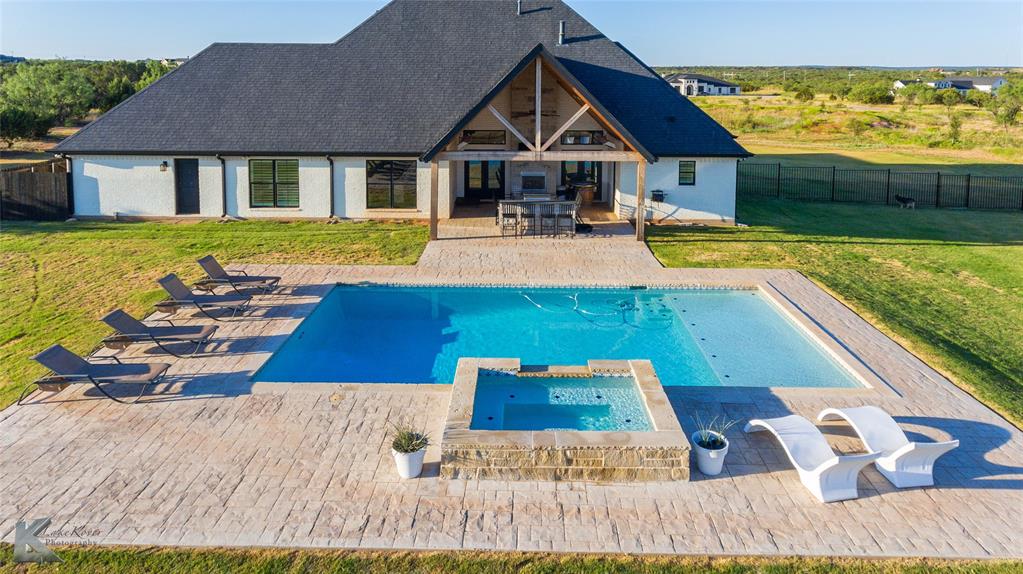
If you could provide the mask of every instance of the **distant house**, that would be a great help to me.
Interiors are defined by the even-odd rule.
[[[668,75],[665,80],[681,93],[686,96],[705,95],[737,95],[741,94],[741,88],[736,84],[701,74],[682,73]]]
[[[1008,81],[1003,77],[950,77],[927,82],[928,85],[937,89],[954,89],[964,94],[970,90],[974,89],[988,93],[994,93]]]

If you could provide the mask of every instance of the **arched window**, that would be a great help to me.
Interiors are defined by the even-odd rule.
[[[694,91],[692,83],[691,85],[687,85],[685,89],[687,97],[688,96],[692,96],[694,95]]]

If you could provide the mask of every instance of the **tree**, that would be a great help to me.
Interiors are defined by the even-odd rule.
[[[64,123],[72,119],[84,116],[88,111],[92,102],[94,93],[91,85],[80,70],[66,62],[59,61],[42,64],[23,63],[18,65],[14,74],[6,78],[0,90],[0,97],[6,107],[20,109],[40,117],[51,117],[55,122]]]
[[[996,123],[1001,126],[1007,131],[1014,125],[1021,110],[1021,104],[1010,98],[1005,98],[999,97],[988,102],[986,107],[993,115]]]
[[[957,89],[949,88],[938,91],[939,101],[948,108],[950,109],[962,102],[963,98]]]
[[[849,94],[849,97],[853,100],[868,104],[890,104],[894,102],[894,96],[887,84],[881,83],[866,83],[855,86]]]
[[[965,102],[978,108],[985,108],[992,99],[991,94],[977,90],[970,90],[965,97]]]
[[[111,79],[105,89],[105,96],[96,104],[101,112],[107,111],[137,92],[135,91],[134,83],[125,75]]]
[[[92,106],[104,112],[124,100],[135,92],[134,83],[140,79],[146,67],[146,62],[107,61],[105,62],[90,62],[82,64],[84,73],[94,89],[94,100]]]
[[[40,117],[33,113],[16,108],[5,108],[0,110],[0,137],[6,144],[9,149],[16,140],[44,136],[53,122],[50,118]]]
[[[867,126],[863,121],[855,117],[851,117],[847,122],[846,127],[852,132],[854,136],[858,137],[862,136],[865,131]]]
[[[171,67],[163,64],[159,61],[151,60],[147,62],[145,70],[142,74],[141,78],[135,83],[135,90],[140,91],[160,78],[172,69]]]
[[[808,102],[813,100],[815,96],[814,92],[809,88],[805,86],[801,86],[795,93],[795,99],[802,102]]]
[[[934,103],[937,96],[937,91],[933,88],[923,83],[911,83],[898,91],[897,94],[905,103],[911,105],[916,104],[921,105]]]
[[[949,136],[953,145],[958,143],[960,139],[962,122],[959,114],[954,112],[950,112],[949,117]]]

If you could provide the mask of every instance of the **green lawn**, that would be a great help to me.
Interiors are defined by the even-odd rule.
[[[23,385],[45,372],[28,357],[58,341],[75,352],[86,353],[96,346],[109,329],[97,320],[108,311],[120,306],[138,317],[148,313],[153,303],[163,298],[155,279],[174,271],[187,282],[202,276],[195,259],[211,252],[224,262],[374,264],[415,264],[427,241],[427,227],[402,223],[347,223],[336,225],[309,222],[293,223],[248,221],[225,224],[210,222],[181,224],[167,223],[4,223],[0,236],[0,289],[4,303],[0,308],[0,409],[12,402]]]
[[[750,227],[708,228],[653,227],[647,242],[657,257],[668,267],[744,267],[793,268],[801,271],[935,367],[1020,426],[1023,419],[1023,213],[938,210],[901,210],[887,207],[771,201],[740,201],[737,220]]]
[[[98,572],[113,574],[185,573],[206,574],[222,573],[267,574],[336,572],[341,573],[436,573],[539,574],[543,573],[578,574],[665,574],[670,572],[740,574],[834,573],[893,574],[955,573],[1000,574],[1019,572],[1020,562],[996,561],[882,560],[771,558],[735,558],[607,556],[528,553],[327,551],[307,550],[252,550],[79,547],[55,549],[65,564],[27,568],[11,564],[11,545],[0,545],[0,573],[27,572]]]

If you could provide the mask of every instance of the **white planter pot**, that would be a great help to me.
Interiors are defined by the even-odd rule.
[[[392,449],[392,455],[395,461],[398,473],[402,479],[416,478],[421,474],[426,450],[425,448],[413,453],[400,453]]]
[[[724,461],[728,451],[729,445],[727,438],[717,433],[710,433],[721,438],[725,444],[724,448],[715,450],[706,449],[697,443],[701,433],[697,432],[691,436],[692,447],[696,455],[697,466],[701,473],[710,476],[714,476],[719,475],[722,471]]]

